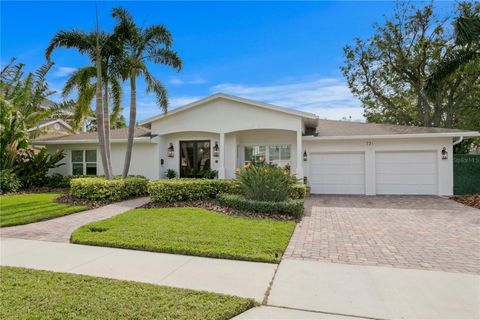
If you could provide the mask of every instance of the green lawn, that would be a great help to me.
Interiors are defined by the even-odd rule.
[[[75,206],[57,203],[53,200],[61,194],[57,193],[33,193],[31,194],[7,195],[0,195],[0,227],[10,226],[30,223],[70,214],[79,211],[86,210],[87,206]]]
[[[86,276],[10,267],[0,267],[0,319],[131,319],[228,319],[254,306],[253,300],[218,294],[139,283]]]
[[[230,216],[198,208],[163,208],[159,209],[135,209],[106,220],[99,221],[82,227],[75,231],[72,236],[72,241],[76,243],[153,251],[220,258],[266,262],[279,262],[295,226],[294,221],[279,221],[268,219],[234,216]]]

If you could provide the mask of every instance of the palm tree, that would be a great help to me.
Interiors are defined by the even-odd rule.
[[[180,71],[182,66],[182,62],[175,51],[171,50],[172,42],[172,34],[162,25],[154,25],[144,29],[137,26],[135,22],[128,12],[122,8],[113,8],[112,15],[117,21],[114,32],[121,40],[124,45],[123,49],[124,51],[122,63],[123,68],[122,71],[124,79],[130,79],[130,113],[128,135],[127,147],[123,172],[122,176],[127,178],[131,159],[134,134],[136,123],[136,78],[142,75],[147,84],[147,92],[152,92],[156,95],[157,103],[165,113],[168,107],[168,99],[167,92],[163,84],[150,73],[147,67],[147,62],[151,62],[166,65],[174,68],[175,70]]]
[[[454,20],[455,38],[455,42],[458,47],[457,51],[450,55],[440,64],[433,71],[426,84],[426,89],[430,98],[434,99],[442,83],[458,70],[476,60],[480,57],[480,5],[471,3],[463,3],[460,7],[462,11],[460,15]]]
[[[56,110],[61,108],[62,105],[55,104],[53,108],[46,110],[42,107],[43,101],[54,92],[49,90],[46,81],[46,74],[52,68],[52,63],[46,64],[33,73],[24,74],[23,70],[24,64],[15,64],[15,60],[13,57],[8,64],[0,71],[0,169],[11,169],[18,158],[20,149],[24,149],[29,146],[31,138],[35,138],[40,132],[39,130],[32,130],[38,122],[47,118]]]
[[[108,179],[112,178],[110,135],[108,96],[109,81],[116,77],[113,71],[119,69],[113,67],[113,61],[116,61],[115,55],[120,47],[118,44],[118,38],[111,34],[100,32],[87,33],[77,30],[65,31],[61,30],[55,34],[46,50],[46,58],[50,61],[52,52],[57,48],[63,47],[68,48],[75,48],[82,54],[87,54],[96,67],[89,69],[82,70],[77,79],[73,79],[81,85],[86,85],[81,90],[79,98],[82,98],[81,105],[78,110],[81,115],[85,112],[87,101],[91,101],[93,97],[92,91],[95,87],[97,128],[103,166],[105,174]],[[87,85],[88,79],[96,76],[96,83],[92,86]],[[112,81],[112,87],[116,86],[118,82]],[[113,100],[120,100],[120,95]],[[115,89],[115,94],[119,91]],[[101,94],[104,89],[105,93]]]
[[[96,91],[96,66],[85,66],[74,71],[67,80],[62,91],[62,97],[67,98],[74,91],[78,92],[75,104],[73,126],[75,130],[81,127],[86,116],[90,115],[91,111],[91,107]],[[120,117],[122,109],[121,104],[122,88],[120,78],[104,72],[103,78],[104,102],[103,104],[105,109],[109,107],[109,98],[112,100],[113,104],[110,116],[110,123],[115,123],[118,117]],[[104,111],[104,116],[108,116],[108,110],[106,114]],[[106,97],[108,93],[110,97]]]

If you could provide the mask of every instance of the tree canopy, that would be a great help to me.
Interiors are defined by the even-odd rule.
[[[438,19],[434,13],[433,3],[419,8],[404,2],[397,2],[393,16],[380,23],[374,24],[374,35],[367,39],[355,38],[355,44],[344,47],[345,61],[341,69],[353,94],[360,99],[368,122],[470,129],[478,130],[480,126],[480,62],[478,52],[480,47],[479,38],[470,32],[465,33],[463,26],[470,27],[479,21],[480,3],[457,3],[455,19]],[[446,71],[440,67],[461,58],[461,62]],[[436,80],[435,86],[428,86],[434,76]],[[439,77],[439,71],[444,73]]]

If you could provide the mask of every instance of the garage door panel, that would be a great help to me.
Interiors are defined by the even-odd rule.
[[[354,174],[363,173],[364,169],[364,164],[354,165],[325,165],[319,164],[319,167],[312,167],[312,169],[311,173],[315,174],[316,175],[329,174],[329,173],[333,174],[337,174],[340,172],[343,174]]]
[[[408,174],[397,175],[385,174],[377,174],[377,183],[382,184],[386,184],[415,185],[419,184],[420,185],[436,185],[436,177],[431,175],[423,174],[414,174],[416,175]]]
[[[426,151],[424,152],[376,152],[376,194],[437,194],[437,184],[436,151]]]
[[[364,176],[360,174],[354,174],[356,175],[351,174],[347,175],[324,174],[323,174],[315,176],[317,178],[312,181],[316,182],[318,181],[318,182],[330,184],[352,184],[363,185],[364,181]]]
[[[408,174],[412,172],[422,172],[429,175],[437,173],[435,166],[430,163],[421,163],[417,164],[413,163],[394,163],[390,164],[386,163],[379,163],[376,167],[376,172],[382,174],[382,173],[391,174]]]
[[[309,182],[312,193],[335,194],[365,194],[365,161],[363,153],[326,153],[324,154],[311,154],[310,161]]]

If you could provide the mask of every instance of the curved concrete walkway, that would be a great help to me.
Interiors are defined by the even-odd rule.
[[[94,209],[80,212],[49,220],[23,225],[4,228],[0,228],[0,236],[4,237],[58,242],[69,242],[72,233],[78,228],[86,224],[114,216],[143,205],[149,202],[149,197],[143,197],[115,203]]]

